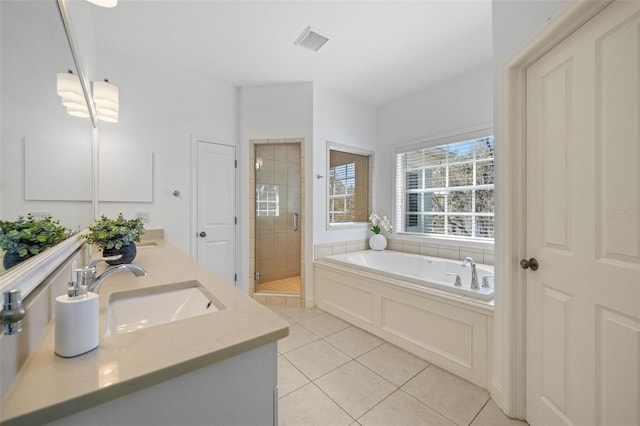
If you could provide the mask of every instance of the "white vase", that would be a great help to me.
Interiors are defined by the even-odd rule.
[[[381,234],[374,234],[374,235],[370,237],[369,244],[370,248],[373,250],[380,251],[385,249],[387,245],[387,239]]]

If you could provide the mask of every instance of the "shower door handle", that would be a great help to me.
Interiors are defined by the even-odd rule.
[[[293,231],[297,231],[299,228],[299,215],[298,213],[294,213],[293,216]]]

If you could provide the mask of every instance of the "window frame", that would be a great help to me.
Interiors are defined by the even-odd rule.
[[[375,159],[375,155],[374,151],[352,146],[335,143],[336,142],[326,141],[326,149],[325,188],[325,218],[327,230],[338,230],[364,228],[369,228],[368,214],[374,210],[374,198],[375,190],[374,185]],[[331,194],[330,181],[330,167],[331,151],[336,151],[368,157],[368,208],[367,219],[363,221],[343,222],[331,222],[330,217]]]
[[[395,147],[392,159],[393,163],[393,212],[392,217],[396,235],[402,236],[408,240],[423,242],[430,242],[441,245],[464,246],[475,248],[493,248],[495,241],[495,207],[494,210],[494,238],[462,237],[458,236],[430,234],[407,232],[400,227],[401,217],[405,212],[405,208],[400,197],[404,191],[404,176],[399,179],[399,172],[398,155],[410,152],[428,148],[494,136],[493,128],[489,125],[473,129],[427,138],[415,143]],[[496,160],[494,144],[494,156],[493,160],[494,168],[494,204],[496,193],[496,177],[495,170]]]

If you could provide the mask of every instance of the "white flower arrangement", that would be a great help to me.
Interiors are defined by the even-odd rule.
[[[375,213],[371,213],[369,217],[369,221],[371,222],[372,227],[369,229],[376,234],[380,234],[382,228],[383,229],[390,234],[392,231],[392,227],[389,220],[386,215],[381,218]]]

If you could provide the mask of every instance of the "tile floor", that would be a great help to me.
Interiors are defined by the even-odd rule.
[[[299,308],[279,306],[268,306],[290,323],[290,335],[278,343],[279,424],[292,426],[313,425],[347,426],[368,425],[390,426],[435,425],[509,426],[526,425],[526,423],[509,419],[499,410],[486,391],[398,348],[317,308]]]
[[[271,292],[291,294],[300,294],[301,286],[301,276],[296,276],[265,282],[257,282],[256,287],[256,292]]]

